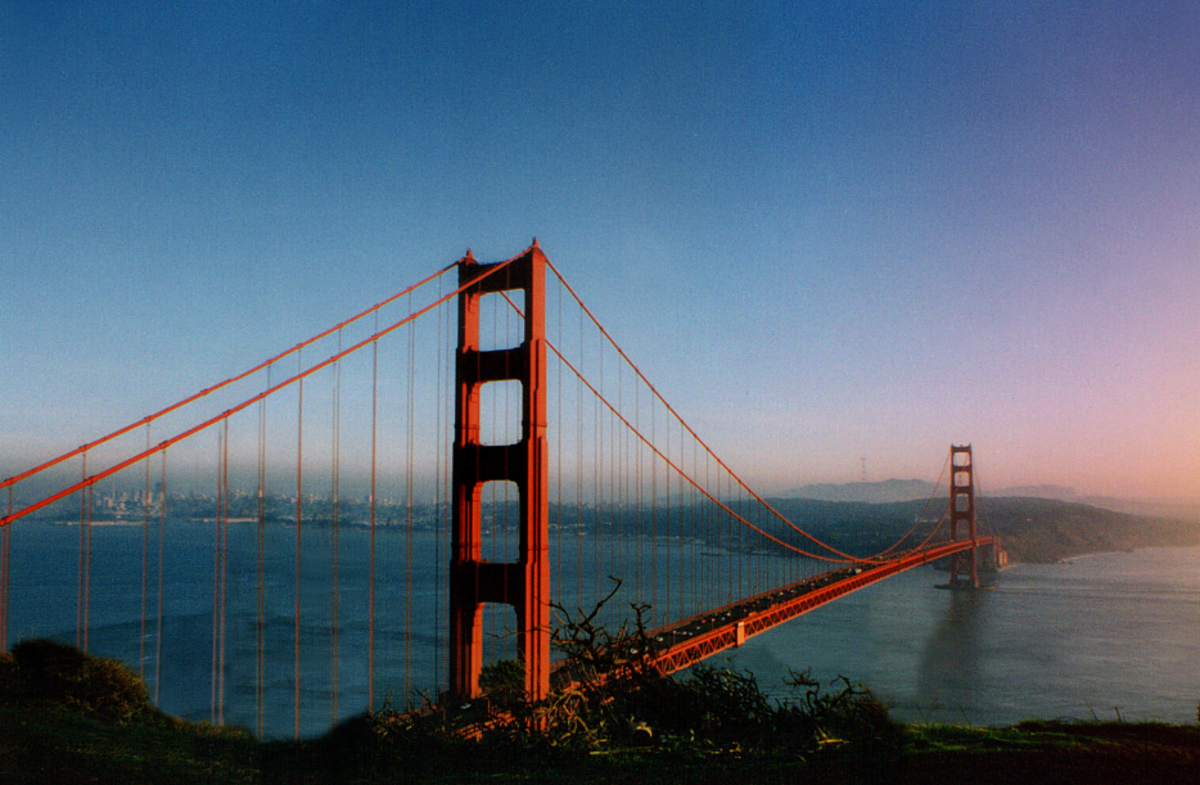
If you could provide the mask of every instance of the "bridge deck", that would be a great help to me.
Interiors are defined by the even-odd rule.
[[[945,544],[926,550],[914,551],[883,563],[865,563],[829,572],[719,608],[709,613],[650,632],[655,646],[652,662],[662,673],[671,673],[688,667],[723,650],[740,645],[747,639],[847,594],[914,567],[932,562],[962,551],[993,544],[994,537],[983,537],[973,541],[967,540]]]

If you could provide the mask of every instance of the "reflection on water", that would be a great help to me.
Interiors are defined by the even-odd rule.
[[[917,695],[937,695],[946,708],[975,705],[983,674],[978,637],[981,617],[986,615],[985,606],[991,594],[990,590],[977,591],[949,591],[949,602],[941,619],[927,640],[921,653],[915,690]],[[931,705],[929,709],[939,708]]]
[[[864,683],[892,704],[895,715],[905,720],[1001,726],[1030,718],[1088,718],[1194,722],[1200,687],[1200,548],[1163,548],[1088,557],[1069,564],[1019,565],[1003,572],[995,588],[976,594],[933,590],[940,576],[932,571],[914,570],[855,594],[754,639],[727,660],[734,666],[754,671],[764,685],[776,685],[789,669],[812,667],[814,674],[826,680],[842,673]]]

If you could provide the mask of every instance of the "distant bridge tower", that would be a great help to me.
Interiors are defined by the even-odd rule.
[[[535,243],[522,256],[459,294],[459,335],[456,368],[456,420],[453,453],[453,514],[449,596],[449,691],[460,698],[478,696],[482,659],[483,603],[504,603],[515,607],[518,653],[525,670],[525,692],[530,699],[543,699],[549,691],[550,663],[550,571],[548,555],[548,526],[546,360],[544,290],[547,259]],[[520,543],[516,563],[498,563],[482,559],[481,503],[484,483],[510,480],[519,490]],[[516,380],[522,384],[522,428],[519,440],[512,444],[484,445],[481,440],[480,394],[484,383]],[[480,351],[480,299],[484,294],[518,290],[523,293],[524,339],[517,347]],[[459,263],[459,285],[468,284],[499,264],[479,264],[469,252]]]
[[[950,511],[950,540],[955,541],[960,539],[960,524],[965,524],[965,533],[973,543],[977,543],[973,466],[971,444],[963,446],[951,445]],[[979,588],[977,546],[951,556],[950,587],[969,586],[973,588]]]

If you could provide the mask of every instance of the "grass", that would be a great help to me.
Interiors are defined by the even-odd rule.
[[[78,709],[5,705],[0,708],[0,782],[20,785],[38,783],[158,783],[258,783],[259,771],[255,761],[259,744],[247,734],[203,725],[142,719],[121,723],[83,715]]]
[[[692,682],[658,682],[589,703],[583,694],[538,709],[515,715],[523,727],[509,726],[470,741],[453,732],[457,723],[473,718],[431,714],[419,720],[386,712],[347,721],[318,740],[260,743],[243,731],[175,720],[152,709],[139,678],[116,662],[85,657],[65,647],[23,645],[0,657],[0,782],[18,785],[67,782],[84,783],[537,783],[652,785],[671,783],[762,785],[769,783],[1110,783],[1151,782],[1164,784],[1200,782],[1200,726],[1113,722],[1027,722],[1007,729],[895,724],[867,692],[846,682],[824,689],[798,673],[791,707],[765,702],[751,677],[726,671],[706,670]]]
[[[28,641],[14,646],[12,653],[0,655],[0,783],[123,783],[158,782],[195,783],[259,781],[254,761],[259,744],[246,732],[180,721],[154,710],[142,680],[119,661],[86,656],[71,647],[47,641]]]
[[[1200,727],[1167,725],[1158,723],[1027,721],[1010,728],[969,728],[938,726],[909,727],[905,753],[910,771],[921,774],[908,780],[915,783],[947,781],[928,774],[957,770],[962,774],[958,781],[989,783],[1193,783],[1200,782]]]

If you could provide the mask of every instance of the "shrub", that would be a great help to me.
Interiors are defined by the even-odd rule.
[[[505,659],[493,662],[483,666],[479,680],[480,688],[494,698],[506,702],[525,699],[525,671],[523,663],[514,659]]]
[[[646,628],[649,606],[633,603],[634,620],[621,623],[614,633],[596,621],[604,604],[615,596],[621,583],[614,578],[615,588],[589,613],[568,614],[561,606],[554,606],[559,617],[553,644],[568,660],[566,670],[574,676],[576,686],[553,694],[543,707],[539,725],[551,745],[598,747],[653,743],[681,748],[727,749],[756,747],[799,751],[806,754],[865,743],[880,751],[898,748],[902,729],[888,717],[888,708],[866,689],[840,676],[825,689],[806,672],[789,674],[790,695],[779,702],[768,697],[751,674],[703,665],[694,666],[680,678],[665,677],[653,667],[654,643]]]
[[[844,676],[839,676],[825,689],[811,677],[811,670],[801,672],[789,671],[789,677],[785,681],[793,695],[783,702],[781,710],[796,718],[818,745],[870,742],[888,747],[899,744],[902,728],[889,717],[887,705],[878,699],[865,686],[853,684]]]
[[[90,656],[69,645],[41,639],[24,641],[11,648],[12,666],[7,678],[9,695],[26,700],[65,706],[93,716],[124,722],[136,717],[156,713],[149,701],[146,686],[139,676],[117,660]]]
[[[758,750],[808,756],[834,751],[850,753],[849,758],[874,766],[898,753],[902,730],[888,715],[888,708],[863,687],[841,677],[825,688],[806,671],[789,676],[790,695],[779,701],[766,696],[752,674],[700,664],[675,678],[662,675],[653,665],[654,644],[646,628],[649,606],[632,604],[633,618],[610,629],[600,621],[602,607],[616,595],[621,583],[614,578],[615,588],[590,611],[569,612],[560,605],[552,605],[558,618],[551,643],[565,661],[555,676],[557,686],[545,700],[532,705],[523,699],[524,674],[521,662],[506,659],[485,667],[480,679],[485,696],[458,706],[443,704],[423,712],[401,715],[384,711],[373,718],[378,736],[394,746],[416,748],[466,738],[478,739],[494,750],[506,748],[591,751],[653,747],[673,753],[696,754]]]

